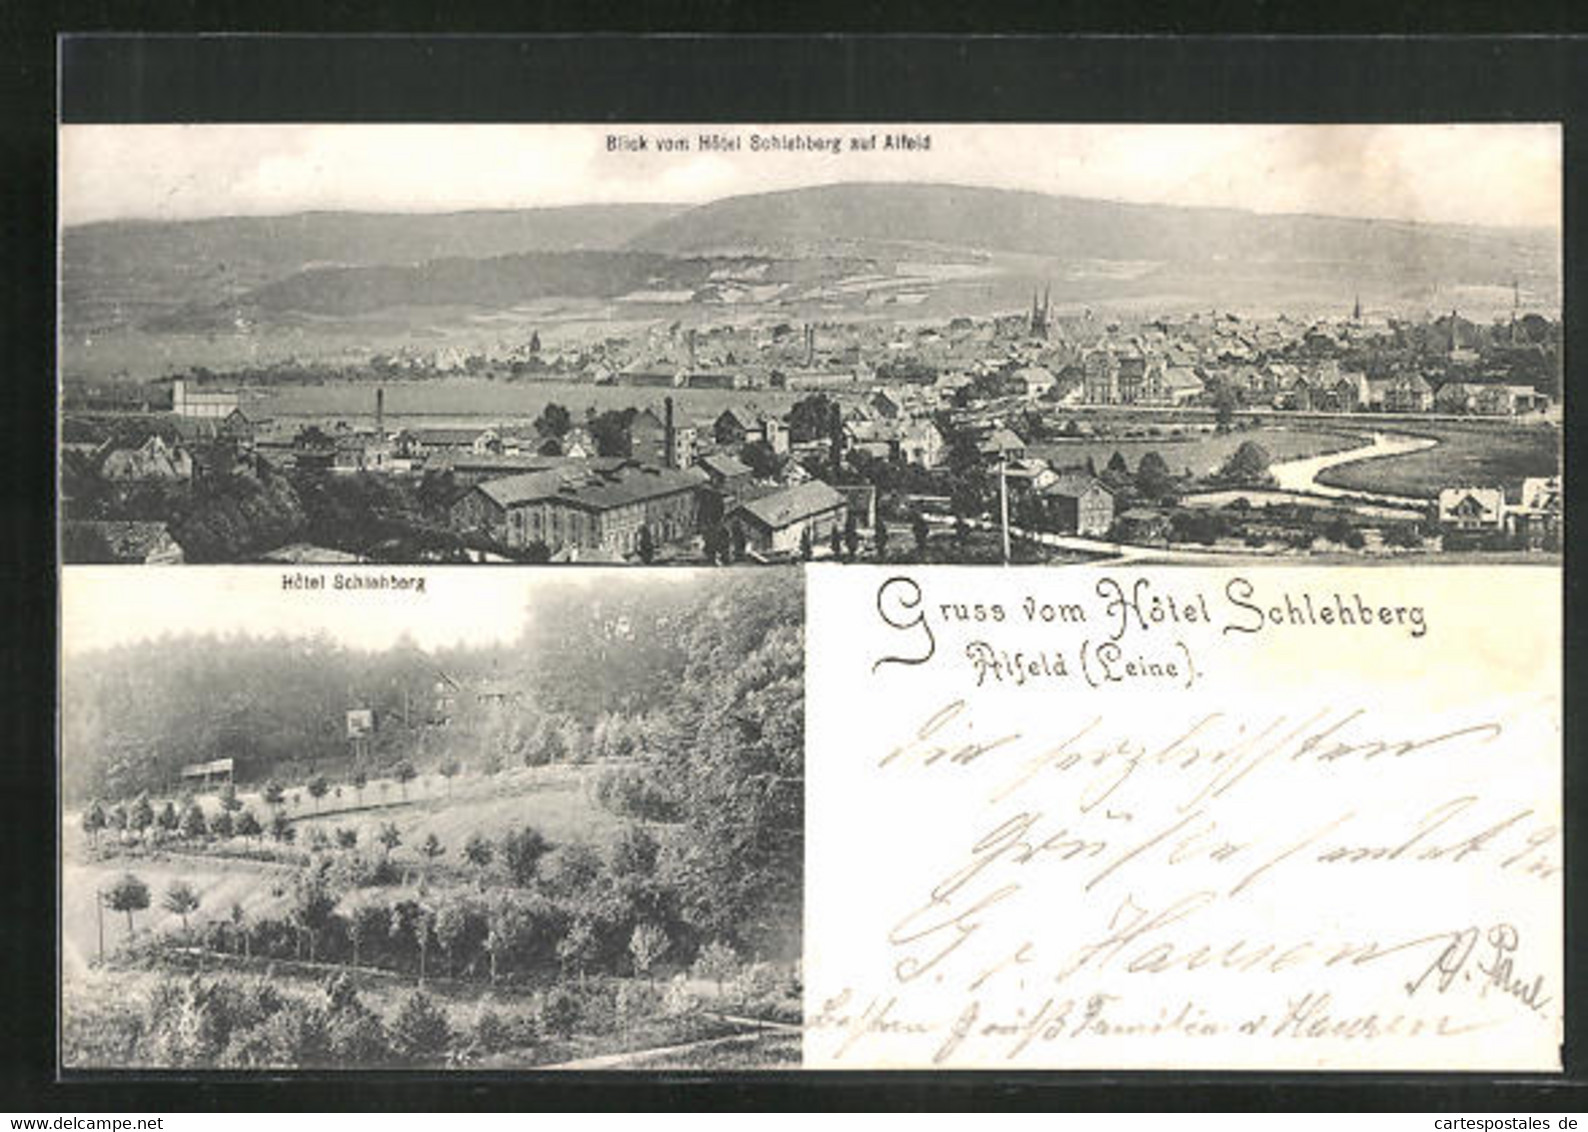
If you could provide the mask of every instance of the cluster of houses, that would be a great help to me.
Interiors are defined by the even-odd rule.
[[[663,405],[633,413],[623,456],[606,455],[587,422],[551,436],[529,424],[386,427],[383,391],[376,390],[374,427],[342,424],[271,433],[241,405],[238,393],[178,378],[160,387],[78,391],[76,409],[158,420],[160,427],[94,444],[63,443],[63,455],[109,484],[190,483],[265,457],[275,466],[337,473],[448,474],[461,491],[448,516],[450,528],[472,543],[522,550],[543,545],[555,560],[668,557],[710,533],[729,528],[748,553],[775,558],[822,546],[854,516],[869,528],[875,499],[812,477],[797,458],[827,447],[831,436],[794,444],[786,417],[754,408],[754,394],[708,421],[675,421],[669,390],[696,388],[824,392],[836,399],[844,451],[933,471],[947,464],[952,433],[970,437],[982,461],[999,467],[1011,492],[1044,500],[1046,518],[1062,531],[1094,537],[1129,524],[1106,486],[1089,474],[1031,458],[1017,429],[1027,410],[1121,406],[1168,409],[1235,402],[1253,408],[1314,412],[1512,416],[1549,408],[1548,396],[1478,364],[1491,334],[1453,314],[1419,329],[1353,317],[1312,323],[1197,313],[1123,325],[1089,312],[1059,315],[1035,295],[1029,314],[913,326],[876,322],[652,328],[639,339],[614,337],[576,353],[543,353],[536,338],[527,361],[583,381],[657,389]],[[1499,530],[1530,536],[1559,527],[1540,487],[1509,505],[1499,488],[1454,488],[1439,497],[1439,523],[1453,530]],[[1391,366],[1392,376],[1369,377],[1359,369],[1362,348],[1417,332],[1445,367]],[[150,531],[106,530],[100,540],[166,561],[173,552]]]
[[[846,496],[824,482],[808,478],[794,463],[787,483],[757,481],[750,467],[736,456],[746,445],[763,444],[777,456],[790,452],[788,428],[782,418],[743,407],[726,408],[706,429],[676,421],[670,397],[659,415],[647,408],[635,414],[629,425],[629,455],[618,457],[575,455],[566,449],[541,467],[476,480],[449,510],[453,530],[486,546],[521,551],[539,545],[556,561],[647,559],[672,547],[689,544],[719,523],[734,531],[748,554],[769,559],[787,557],[824,545],[849,519]],[[473,470],[453,457],[451,468]]]
[[[1508,535],[1529,545],[1542,545],[1559,539],[1564,511],[1560,476],[1525,478],[1517,502],[1508,502],[1505,490],[1500,487],[1454,487],[1441,490],[1437,500],[1437,514],[1439,525],[1443,530],[1471,534]]]

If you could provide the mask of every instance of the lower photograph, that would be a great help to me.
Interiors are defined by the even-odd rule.
[[[805,594],[798,570],[431,569],[422,571],[67,567],[61,586],[59,1057],[64,1074],[102,1070],[393,1069],[761,1070],[801,1064]]]

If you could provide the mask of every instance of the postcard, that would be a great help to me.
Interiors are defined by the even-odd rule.
[[[487,571],[435,568],[398,574],[360,569],[81,569],[64,578],[60,971],[62,1069],[567,1069],[790,1068],[800,1064],[803,804],[803,593],[798,571]]]
[[[1562,511],[1561,127],[1551,123],[1413,125],[889,124],[69,124],[60,129],[61,546],[68,564],[764,563],[1063,564],[1126,557],[1176,561],[1507,563],[1559,555]]]
[[[1559,574],[1552,570],[1275,570],[1094,568],[809,571],[807,814],[805,996],[805,1065],[825,1068],[1557,1070],[1561,1067],[1563,957]]]
[[[69,123],[60,126],[60,1063],[64,1070],[981,1069],[1557,1070],[1562,1062],[1562,133],[1559,123],[1189,125],[1134,123]]]

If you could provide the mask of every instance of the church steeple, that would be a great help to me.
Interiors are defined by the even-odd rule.
[[[1043,338],[1048,337],[1051,286],[1046,286],[1039,297],[1038,293],[1034,287],[1029,325],[1030,337]]]

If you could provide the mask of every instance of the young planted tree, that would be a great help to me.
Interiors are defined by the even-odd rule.
[[[529,930],[529,917],[521,904],[509,895],[501,894],[491,902],[487,909],[487,933],[485,944],[490,963],[490,980],[494,985],[497,981],[502,960],[518,948]]]
[[[272,815],[271,832],[273,839],[279,843],[290,843],[296,839],[296,830],[283,812],[277,811]]]
[[[230,918],[234,941],[240,941],[240,949],[246,958],[251,958],[251,941],[246,918],[246,914],[241,904],[234,901],[230,910]],[[234,949],[238,944],[234,942]]]
[[[467,862],[483,872],[491,863],[494,857],[494,845],[479,832],[471,833],[463,846],[463,854]]]
[[[691,969],[695,977],[714,982],[720,996],[725,982],[733,977],[737,971],[739,961],[738,956],[733,947],[724,941],[717,940],[709,943],[701,949]]]
[[[452,797],[452,780],[460,772],[460,763],[454,758],[443,762],[439,768],[439,772],[446,781],[448,797]]]
[[[448,973],[456,976],[458,959],[469,929],[470,907],[463,899],[453,898],[442,901],[435,910],[433,931],[436,939],[448,962]]]
[[[652,974],[655,963],[669,951],[670,942],[666,932],[656,924],[646,921],[635,926],[628,945],[635,972],[653,982]]]
[[[221,809],[209,821],[209,834],[216,839],[228,839],[235,834],[235,824],[232,815],[229,811]]]
[[[166,800],[156,819],[159,828],[168,833],[175,833],[180,829],[181,819],[176,807],[172,801]]]
[[[155,818],[153,807],[146,793],[141,793],[135,801],[128,814],[127,828],[133,832],[141,834],[153,825]]]
[[[251,810],[244,809],[238,815],[234,823],[234,831],[239,837],[260,839],[263,834],[263,828]]]
[[[556,953],[565,973],[570,969],[576,973],[580,983],[584,984],[589,966],[596,960],[599,950],[599,942],[593,924],[585,917],[579,916],[572,921],[563,937],[557,944]]]
[[[415,769],[409,760],[401,760],[394,769],[394,774],[399,784],[403,799],[406,800],[406,794],[407,784],[415,778],[416,774]]]
[[[105,895],[106,904],[114,911],[123,912],[127,915],[128,935],[130,939],[135,930],[133,916],[134,912],[146,910],[150,904],[150,894],[147,884],[131,873],[126,873],[115,882]]]
[[[843,544],[848,557],[852,559],[857,555],[860,543],[857,515],[852,510],[847,513],[843,533]]]
[[[189,803],[182,816],[181,825],[181,833],[184,838],[195,841],[204,838],[208,831],[208,823],[203,810],[197,802],[193,801]]]
[[[265,803],[273,807],[278,807],[283,804],[285,795],[283,787],[276,780],[272,779],[267,781],[262,791],[262,797]]]
[[[91,844],[97,846],[97,840],[100,833],[106,828],[107,820],[105,810],[99,801],[95,800],[83,811],[81,820],[83,832],[88,836]]]
[[[637,552],[642,563],[650,564],[655,556],[656,548],[652,534],[648,525],[642,525],[639,532]]]
[[[362,806],[362,792],[367,784],[367,775],[363,770],[359,770],[351,778],[350,783],[355,793],[355,797],[358,804]]]
[[[930,533],[928,521],[923,513],[917,512],[912,518],[912,532],[918,554],[924,554],[926,550]]]
[[[351,850],[356,847],[358,839],[358,831],[353,828],[338,827],[335,831],[336,842],[339,848],[346,850]]]
[[[432,830],[421,845],[420,850],[423,855],[432,862],[444,855],[446,849]]]
[[[166,911],[178,915],[182,921],[184,935],[188,934],[188,916],[200,907],[200,896],[187,882],[179,879],[172,882],[165,893],[162,904]]]
[[[330,787],[330,783],[324,774],[313,776],[307,785],[308,792],[315,803],[316,812],[319,811],[321,801],[328,792]]]
[[[875,554],[878,561],[884,561],[886,557],[886,552],[888,540],[888,527],[880,513],[875,524],[874,537]]]
[[[382,825],[377,835],[377,841],[382,845],[385,857],[389,858],[391,851],[401,844],[402,838],[394,822],[387,822]]]
[[[224,786],[219,796],[220,805],[223,811],[234,812],[242,808],[242,803],[238,796],[234,783],[228,781]]]
[[[811,559],[813,552],[813,542],[810,527],[802,528],[799,546],[800,556],[802,560],[807,561]]]
[[[324,875],[316,869],[308,869],[300,873],[294,886],[289,912],[290,918],[300,934],[300,952],[302,939],[306,936],[308,943],[308,960],[314,962],[317,938],[330,922],[336,903],[336,898],[329,890]]]

